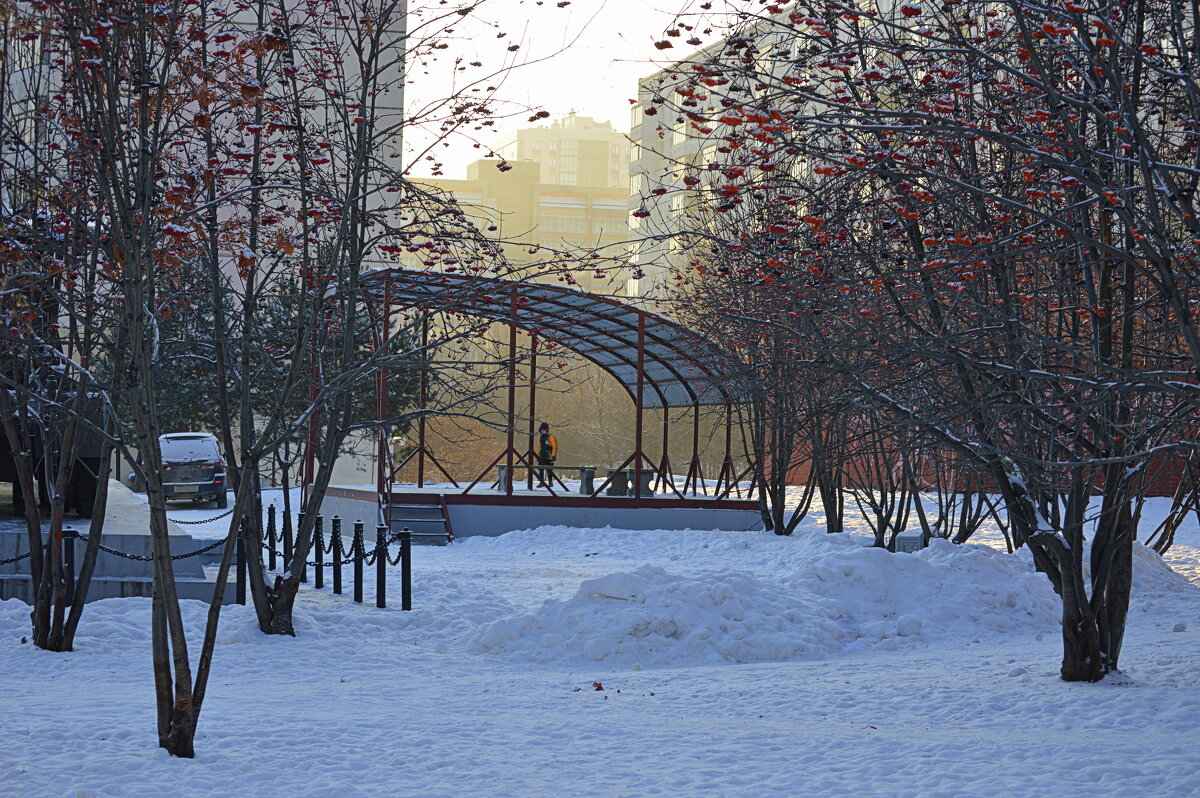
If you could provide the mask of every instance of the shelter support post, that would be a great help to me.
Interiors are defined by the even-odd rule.
[[[676,489],[669,481],[672,469],[669,453],[669,442],[670,408],[665,405],[662,409],[663,416],[661,454],[655,491],[666,490],[669,485],[672,490]]]
[[[641,475],[643,460],[643,434],[645,359],[645,315],[639,313],[638,318],[637,343],[637,363],[635,429],[635,450],[633,458],[634,472],[634,499],[642,499],[642,482]]]
[[[684,491],[686,493],[696,493],[698,489],[707,494],[707,489],[704,481],[702,467],[699,455],[699,436],[700,404],[696,402],[693,406],[692,421],[692,451]]]
[[[517,293],[515,286],[511,289],[511,315],[509,323],[508,384],[508,400],[506,450],[505,454],[506,468],[504,483],[502,487],[506,495],[511,495],[513,491],[514,444],[515,426],[516,360],[517,308]]]
[[[421,356],[424,361],[420,372],[419,387],[418,445],[417,456],[417,483],[419,488],[424,486],[426,443],[426,419],[425,414],[427,399],[429,354],[428,349],[428,314],[421,314]]]
[[[535,440],[537,351],[538,338],[536,333],[530,333],[529,395],[528,446],[527,458],[530,466],[527,470],[527,488],[532,491],[534,472],[533,465],[536,461]]]
[[[725,406],[725,431],[724,454],[721,470],[714,491],[717,498],[730,495],[737,485],[737,476],[735,472],[732,457],[732,424],[733,420],[732,407],[728,402]]]

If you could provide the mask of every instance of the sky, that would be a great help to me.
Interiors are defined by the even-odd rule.
[[[491,66],[508,54],[505,48],[515,42],[522,46],[517,53],[529,63],[510,72],[501,88],[500,96],[510,101],[546,110],[551,117],[536,123],[528,121],[530,112],[496,123],[496,132],[483,138],[486,145],[505,132],[547,123],[572,112],[611,122],[618,131],[629,132],[630,100],[636,96],[637,80],[656,71],[662,65],[691,51],[684,45],[662,53],[653,47],[687,0],[574,0],[560,9],[558,0],[489,0],[481,5],[478,13],[502,25],[507,35],[498,41],[494,30],[484,31],[480,23],[466,38],[452,43],[452,52],[460,52],[469,60],[477,59]],[[439,150],[444,158],[444,177],[464,178],[466,165],[487,154],[465,142]],[[416,100],[423,92],[437,89],[435,82],[426,87],[418,80],[410,90]],[[430,164],[426,162],[414,168],[414,174],[429,176]]]

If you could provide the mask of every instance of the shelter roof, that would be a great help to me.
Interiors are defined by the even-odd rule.
[[[566,347],[591,360],[620,382],[636,403],[639,339],[642,343],[644,385],[642,407],[685,407],[743,402],[736,375],[742,370],[737,359],[697,332],[667,318],[611,298],[555,284],[389,267],[363,275],[361,285],[378,300],[385,295],[396,306],[465,313],[495,322],[514,323],[519,328]]]

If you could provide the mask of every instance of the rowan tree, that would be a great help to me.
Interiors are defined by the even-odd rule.
[[[216,631],[236,536],[245,535],[252,558],[261,556],[255,476],[265,459],[303,431],[318,454],[305,509],[315,518],[341,442],[364,425],[353,400],[384,366],[397,369],[430,362],[434,345],[414,346],[411,335],[363,336],[364,319],[378,329],[418,323],[385,321],[360,282],[364,274],[409,252],[423,253],[428,266],[466,265],[473,272],[504,270],[499,244],[483,235],[446,196],[434,196],[406,180],[400,132],[423,120],[445,134],[489,119],[496,71],[454,85],[416,117],[405,111],[399,90],[411,84],[405,68],[448,49],[447,36],[481,4],[410,7],[401,1],[218,4],[184,0],[151,6],[123,1],[73,3],[14,0],[4,5],[7,78],[24,69],[41,77],[46,90],[15,97],[20,81],[6,81],[2,120],[5,278],[4,308],[16,361],[42,359],[62,374],[56,408],[65,419],[64,452],[87,419],[81,408],[63,406],[62,397],[102,396],[108,422],[89,426],[126,454],[139,453],[138,477],[147,487],[153,553],[152,646],[160,745],[173,754],[190,758],[215,646]],[[185,348],[212,367],[220,427],[238,479],[235,503],[198,660],[190,656],[171,564],[158,438],[164,428],[155,384],[165,361]],[[280,584],[268,587],[262,567],[252,567],[250,582],[263,631],[292,632],[291,606],[313,529],[311,520],[299,530],[296,558]],[[62,614],[61,587],[61,502],[53,503],[50,557],[36,560],[33,571],[46,574],[35,611],[35,628],[69,641],[54,613]],[[264,340],[258,307],[290,285],[297,288],[295,324],[287,340]],[[449,313],[438,344],[474,333],[458,316],[471,297],[461,295],[420,313]],[[27,369],[6,370],[8,385],[24,400],[51,383]],[[92,348],[64,348],[44,332],[58,316]],[[281,400],[261,416],[253,410],[267,374]],[[40,522],[35,511],[28,521],[31,552],[41,552]],[[193,323],[175,340],[171,324],[208,315],[210,329]],[[6,432],[21,449],[28,438],[6,415]],[[54,309],[29,316],[28,303],[45,297]],[[70,468],[56,470],[54,496],[62,496]],[[372,424],[403,424],[401,408]],[[456,73],[478,68],[458,60]]]
[[[910,3],[899,5],[730,3],[737,19],[724,38],[664,80],[655,110],[714,142],[723,159],[694,184],[720,197],[715,213],[732,213],[781,172],[804,182],[793,225],[809,239],[800,265],[758,249],[767,275],[804,268],[846,298],[833,327],[855,326],[859,335],[830,334],[831,322],[803,312],[785,322],[857,388],[857,400],[969,459],[1002,496],[1013,542],[1028,548],[1063,600],[1064,680],[1096,680],[1117,668],[1128,605],[1138,476],[1162,455],[1194,449],[1197,225],[1194,202],[1198,135],[1195,9],[1166,0],[1118,4]],[[790,235],[784,252],[798,251]]]

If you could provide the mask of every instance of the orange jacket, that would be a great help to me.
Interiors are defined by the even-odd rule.
[[[539,438],[538,457],[545,459],[555,459],[557,455],[557,442],[555,436],[551,433],[542,433]]]

